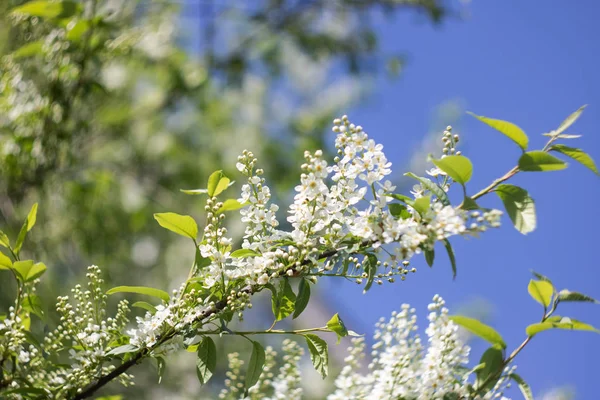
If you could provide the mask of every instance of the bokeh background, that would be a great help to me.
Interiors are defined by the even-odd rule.
[[[65,49],[45,46],[40,53],[18,59],[21,82],[34,82],[37,90],[26,87],[16,96],[10,85],[0,86],[0,191],[1,229],[14,236],[33,201],[40,201],[38,223],[24,252],[50,266],[39,292],[50,301],[83,278],[86,265],[99,264],[106,273],[109,284],[140,284],[171,289],[184,279],[194,254],[188,243],[159,228],[151,213],[167,211],[202,216],[202,200],[179,193],[179,189],[202,187],[210,171],[223,168],[234,177],[234,158],[246,147],[257,154],[282,206],[289,204],[303,149],[331,149],[330,121],[344,112],[383,145],[393,166],[395,182],[407,193],[413,183],[401,176],[404,171],[423,172],[427,153],[441,150],[441,132],[449,123],[461,136],[462,151],[474,162],[475,172],[469,187],[475,192],[514,166],[520,151],[510,140],[466,115],[466,111],[514,122],[527,131],[533,147],[545,144],[543,135],[583,104],[590,104],[571,132],[585,135],[572,144],[599,158],[600,97],[598,4],[590,0],[537,2],[505,1],[444,2],[431,0],[415,1],[283,1],[148,1],[88,0],[84,12],[101,16],[107,24],[96,29],[114,44],[98,49],[81,44]],[[355,284],[322,280],[319,295],[299,324],[320,326],[337,311],[351,329],[371,336],[375,321],[408,302],[418,309],[422,327],[425,323],[426,305],[436,292],[443,296],[451,310],[481,318],[501,332],[511,349],[524,340],[524,328],[540,318],[540,307],[526,294],[531,269],[550,277],[557,286],[600,297],[600,282],[594,241],[600,218],[595,206],[600,193],[596,175],[572,162],[567,171],[519,174],[513,182],[528,189],[536,201],[539,228],[525,237],[512,228],[507,218],[502,229],[488,232],[477,240],[453,240],[458,262],[458,277],[453,281],[449,263],[440,250],[432,270],[419,257],[412,263],[419,271],[404,282],[384,285],[364,294]],[[538,336],[517,359],[518,372],[529,382],[537,398],[595,399],[600,337],[592,333],[553,331]],[[152,367],[140,368],[136,387],[125,398],[199,398],[192,357],[185,354],[173,357],[163,383],[158,387]],[[14,27],[6,11],[25,1],[9,0],[0,4],[0,54],[8,54],[55,31],[42,20]],[[600,309],[594,304],[561,305],[560,313],[600,327]],[[247,324],[258,328],[269,325],[267,298],[247,316]],[[52,119],[54,110],[43,105],[32,111],[14,99],[36,103],[39,93],[63,110],[62,118]],[[306,364],[309,395],[319,399],[325,386]],[[0,298],[3,310],[13,294],[12,282],[0,276]],[[475,365],[486,344],[473,338],[471,362]],[[333,362],[339,368],[346,345],[332,348]],[[14,64],[3,65],[0,78],[14,78]],[[491,197],[482,201],[486,206],[502,208],[500,202]],[[239,345],[233,340],[218,344],[231,351]],[[240,226],[232,222],[230,232],[240,234]],[[92,48],[97,53],[82,65]],[[218,390],[218,378],[208,390]]]

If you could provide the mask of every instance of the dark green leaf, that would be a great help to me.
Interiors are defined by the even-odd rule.
[[[476,387],[481,388],[485,384],[485,388],[492,388],[496,383],[501,375],[501,372],[504,367],[503,352],[502,350],[496,347],[490,347],[485,351],[480,360],[480,364],[485,364],[484,367],[477,371]]]
[[[388,208],[389,210],[391,215],[397,219],[400,218],[405,219],[410,216],[410,214],[407,210],[407,207],[401,204],[397,203],[390,203],[388,204]]]
[[[501,335],[495,330],[491,327],[475,319],[458,315],[448,317],[454,322],[470,332],[476,335],[489,342],[490,344],[498,346],[503,349],[506,349],[506,344],[503,339]]]
[[[565,169],[568,166],[565,162],[543,151],[532,151],[523,154],[518,161],[518,166],[521,171],[537,172],[542,171],[553,171]]]
[[[133,303],[132,306],[133,307],[141,308],[148,311],[152,314],[156,313],[156,307],[151,304],[147,302],[143,301],[140,301]]]
[[[281,281],[279,290],[272,297],[272,309],[277,322],[285,318],[291,314],[294,310],[295,303],[296,297],[287,278],[283,278]]]
[[[597,174],[599,173],[594,161],[589,154],[578,148],[569,147],[561,144],[557,144],[550,147],[550,151],[555,151],[565,155],[577,161]]]
[[[188,237],[194,240],[196,239],[198,232],[198,226],[194,219],[190,216],[169,212],[165,213],[155,213],[154,217],[162,227],[183,236]]]
[[[475,210],[480,209],[479,205],[472,198],[468,196],[465,196],[462,203],[459,206],[461,209],[469,211],[470,210]]]
[[[37,316],[42,319],[45,317],[44,312],[42,308],[42,301],[40,297],[36,295],[28,295],[23,299],[23,303],[22,305],[23,309]]]
[[[298,289],[298,294],[295,301],[294,313],[293,314],[293,319],[297,318],[304,310],[309,303],[311,291],[309,281],[303,278],[300,281]]]
[[[116,355],[128,353],[137,351],[138,349],[137,347],[131,344],[126,344],[112,349],[106,353],[107,357],[109,355]]]
[[[534,400],[533,394],[530,387],[525,381],[525,380],[515,373],[510,373],[509,377],[516,382],[519,388],[525,399],[526,400]]]
[[[505,184],[501,184],[496,187],[495,191],[502,201],[508,214],[516,229],[521,233],[526,234],[533,231],[536,227],[536,214],[534,201],[529,195],[527,191],[517,186]]]
[[[433,159],[431,160],[435,165],[449,176],[456,182],[464,186],[471,178],[473,170],[472,162],[467,157],[460,155],[450,155],[440,159]]]
[[[245,385],[246,389],[248,389],[255,385],[258,381],[262,373],[265,360],[265,351],[262,345],[256,341],[252,341],[252,346],[253,346],[245,381]]]
[[[448,239],[444,239],[444,245],[447,251],[451,264],[453,274],[453,278],[456,278],[457,273],[457,269],[456,260],[452,246]]]
[[[531,269],[532,274],[539,280],[542,281],[546,281],[552,284],[551,280],[547,277],[532,270]]]
[[[578,292],[572,292],[566,289],[563,289],[558,294],[558,300],[562,302],[585,302],[600,303],[598,301],[591,297]]]
[[[119,286],[111,289],[106,292],[107,295],[111,295],[117,293],[135,293],[139,294],[146,295],[158,298],[168,303],[170,299],[170,297],[168,293],[162,290],[148,287],[138,286]]]
[[[435,252],[433,248],[431,249],[424,249],[424,253],[427,264],[431,267],[432,267],[434,262]]]
[[[370,254],[364,257],[363,264],[363,269],[367,274],[367,282],[363,291],[364,294],[370,289],[374,281],[374,279],[377,273],[377,259],[374,255]]]
[[[216,368],[216,358],[217,354],[214,342],[210,337],[207,336],[203,338],[198,347],[196,365],[197,374],[200,384],[202,385],[206,384],[213,374]]]
[[[502,133],[508,137],[516,143],[524,150],[526,150],[528,145],[528,138],[524,131],[521,128],[514,124],[506,121],[479,116],[470,112],[466,112],[469,114],[483,122]]]
[[[157,364],[158,383],[160,384],[162,380],[163,376],[166,366],[166,361],[161,357],[155,357]]]
[[[313,334],[304,334],[310,355],[311,360],[314,367],[316,371],[320,373],[323,378],[327,377],[328,373],[328,350],[327,343],[322,339],[318,336]]]

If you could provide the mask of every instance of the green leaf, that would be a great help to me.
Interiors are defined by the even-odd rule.
[[[249,203],[240,203],[238,200],[234,199],[228,199],[223,202],[223,206],[222,206],[218,209],[217,214],[219,214],[228,211],[232,211],[240,209],[246,206]]]
[[[567,163],[543,151],[532,151],[523,154],[518,161],[518,166],[521,171],[535,172],[546,171],[553,171],[565,169],[567,167]]]
[[[328,373],[328,350],[327,343],[322,339],[318,336],[313,334],[304,334],[310,355],[311,361],[316,371],[320,373],[323,378],[327,377]]]
[[[155,357],[157,364],[158,383],[160,384],[162,380],[163,376],[166,366],[166,361],[161,357]]]
[[[551,280],[547,277],[532,270],[531,271],[532,273],[536,278],[537,279],[541,281],[545,281],[550,283],[552,284]]]
[[[337,334],[337,344],[341,343],[340,342],[342,337],[348,336],[348,331],[344,323],[339,316],[337,312],[327,323],[326,325],[329,330]]]
[[[496,187],[495,191],[502,201],[507,212],[515,228],[523,234],[531,233],[536,227],[536,213],[534,200],[529,195],[527,191],[517,186],[505,184],[501,184]]]
[[[88,32],[91,26],[89,21],[85,20],[79,20],[73,24],[69,24],[69,26],[66,37],[70,41],[75,42],[79,42],[82,38],[85,33]]]
[[[446,192],[437,184],[428,178],[420,177],[413,173],[409,172],[404,174],[404,175],[415,179],[419,181],[424,188],[430,191],[440,200],[443,205],[449,205],[450,201],[448,197]],[[407,199],[411,200],[410,198]]]
[[[514,124],[506,121],[479,116],[470,112],[466,112],[470,115],[474,117],[507,136],[521,147],[525,151],[528,145],[528,138],[524,131],[521,128]]]
[[[388,206],[391,215],[397,219],[399,218],[403,219],[407,219],[412,215],[408,211],[406,206],[398,203],[389,203]]]
[[[599,173],[594,161],[591,156],[586,153],[582,150],[578,148],[569,147],[561,144],[557,144],[550,147],[550,151],[555,151],[565,155],[577,161],[598,175]]]
[[[107,295],[111,295],[117,293],[135,293],[155,297],[160,299],[167,303],[169,302],[170,298],[169,294],[162,290],[148,287],[138,286],[119,286],[111,289],[106,292]]]
[[[487,381],[485,388],[492,388],[496,383],[501,375],[501,372],[504,367],[503,350],[493,346],[487,349],[483,354],[480,360],[480,364],[485,364],[484,367],[477,371],[476,387],[479,388]]]
[[[295,301],[294,313],[293,314],[293,319],[296,319],[304,310],[309,303],[311,291],[309,281],[303,278],[300,281],[298,288],[298,294]]]
[[[196,239],[198,232],[198,227],[194,219],[190,216],[169,212],[165,213],[155,213],[154,217],[162,227],[183,236],[188,237],[194,240]]]
[[[534,324],[530,325],[526,328],[526,334],[529,336],[533,336],[540,332],[552,329],[574,330],[583,331],[590,331],[600,333],[600,331],[594,327],[590,325],[577,320],[566,317],[555,316],[549,318],[544,322]]]
[[[556,130],[551,133],[554,135],[559,135],[561,134],[573,124],[580,116],[587,105],[584,105],[567,117],[559,126]]]
[[[240,258],[253,257],[260,256],[260,254],[253,250],[249,249],[238,249],[236,250],[230,254],[230,257],[235,258]]]
[[[414,200],[411,205],[414,209],[416,211],[422,216],[428,213],[430,209],[431,200],[431,196],[424,196]]]
[[[43,45],[43,41],[39,40],[39,41],[30,42],[24,45],[12,53],[12,56],[17,59],[28,58],[42,53]]]
[[[222,170],[213,172],[209,177],[207,185],[207,194],[211,197],[217,196],[226,189],[229,185],[230,179],[225,176]]]
[[[109,355],[116,355],[128,353],[137,351],[138,349],[137,347],[131,344],[126,344],[112,349],[106,353],[107,357]]]
[[[431,267],[433,266],[435,255],[434,249],[433,248],[431,249],[424,249],[424,253],[427,264]]]
[[[506,349],[506,344],[500,334],[496,330],[489,326],[475,319],[464,316],[456,315],[448,318],[453,321],[453,322],[490,343],[490,344],[498,346],[503,349]]]
[[[386,194],[386,195],[395,199],[398,200],[402,201],[406,203],[412,203],[413,201],[413,199],[411,197],[400,194],[394,193],[390,193],[392,194]]]
[[[363,288],[363,293],[366,293],[371,287],[374,281],[374,279],[377,273],[377,257],[372,254],[368,254],[363,261],[363,269],[367,274],[367,282],[364,289]]]
[[[294,310],[295,300],[296,302],[296,297],[287,278],[283,278],[281,281],[279,290],[276,296],[274,294],[272,297],[272,310],[277,321],[279,321],[285,318],[291,314]]]
[[[216,359],[217,353],[214,341],[209,336],[205,336],[200,343],[198,347],[196,365],[197,374],[200,384],[202,385],[206,384],[213,374],[216,368]]]
[[[531,297],[535,300],[541,304],[546,308],[550,305],[552,297],[554,292],[554,288],[552,284],[546,281],[542,281],[530,280],[528,287],[528,291]]]
[[[477,204],[475,200],[468,196],[465,196],[462,203],[459,205],[459,209],[460,208],[467,211],[472,210],[476,210],[480,209],[479,205]]]
[[[38,203],[34,203],[22,227],[18,235],[15,245],[14,252],[18,255],[23,244],[27,234],[33,227],[35,225],[38,205]]]
[[[443,243],[447,251],[448,255],[451,265],[453,274],[453,278],[456,278],[457,273],[457,269],[456,260],[452,246],[448,239],[444,239]]]
[[[42,301],[40,297],[36,295],[27,295],[23,300],[22,308],[26,311],[32,313],[42,319],[46,318],[45,317],[44,312],[42,306]]]
[[[456,182],[464,186],[471,178],[473,170],[472,162],[467,157],[460,155],[450,155],[440,159],[431,159],[432,162],[449,176]]]
[[[32,260],[26,260],[24,261],[17,261],[13,263],[13,268],[22,279],[24,283],[25,282],[32,281],[40,276],[46,271],[46,267],[44,263],[36,263]]]
[[[564,134],[554,135],[556,134],[550,133],[545,133],[542,135],[547,136],[565,139],[574,139],[582,137],[582,135]]]
[[[585,302],[600,303],[600,302],[591,297],[578,292],[572,292],[566,289],[562,289],[558,294],[558,300],[562,302]]]
[[[207,194],[209,190],[205,189],[180,189],[180,191],[186,194],[190,195],[194,195]]]
[[[534,397],[532,391],[530,387],[525,381],[525,380],[516,373],[512,373],[508,375],[510,378],[516,382],[520,390],[523,395],[525,400],[534,400]]]
[[[256,341],[252,341],[252,351],[245,380],[245,384],[246,390],[253,386],[257,383],[262,373],[265,360],[265,351],[262,345]]]
[[[8,237],[4,232],[0,231],[0,245],[6,248],[10,249],[10,241]]]
[[[29,16],[34,16],[51,19],[60,18],[67,18],[73,16],[78,11],[79,7],[77,3],[73,1],[61,0],[63,1],[56,1],[39,0],[35,1],[31,1],[15,8],[11,11],[14,13]]]
[[[0,270],[4,269],[8,269],[7,270],[11,268],[13,264],[9,257],[8,257],[1,252],[0,253]]]
[[[157,310],[156,309],[153,305],[147,302],[143,301],[138,301],[134,303],[133,302],[132,307],[134,307],[141,308],[148,311],[152,314],[156,313]]]

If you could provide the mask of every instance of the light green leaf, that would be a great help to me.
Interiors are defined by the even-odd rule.
[[[0,270],[5,269],[9,269],[11,268],[13,264],[9,257],[8,257],[1,252],[0,253]]]
[[[405,205],[398,203],[388,203],[388,208],[392,216],[397,219],[399,218],[404,219],[410,218],[412,216]]]
[[[475,200],[468,196],[463,197],[463,202],[459,205],[459,209],[460,208],[467,211],[472,210],[476,210],[480,209],[479,205],[477,204]]]
[[[23,261],[17,261],[13,263],[13,268],[18,274],[24,282],[32,281],[42,275],[47,269],[44,263],[36,263],[32,260],[27,260]]]
[[[527,191],[517,186],[505,184],[501,184],[496,187],[495,191],[502,201],[509,216],[515,228],[523,234],[531,233],[536,227],[536,213],[534,200],[529,195]]]
[[[562,134],[556,135],[552,133],[545,133],[542,135],[552,137],[554,136],[558,138],[567,139],[574,139],[582,137],[582,135],[568,134]]]
[[[0,245],[6,248],[9,248],[10,250],[10,241],[8,237],[4,232],[0,231]]]
[[[429,267],[432,267],[434,262],[435,254],[433,247],[432,249],[424,249],[424,253],[426,261]]]
[[[225,176],[222,170],[213,172],[209,177],[207,185],[207,194],[211,197],[217,196],[226,189],[229,185],[230,179]]]
[[[525,151],[528,145],[528,138],[524,131],[521,128],[514,124],[506,121],[479,116],[470,112],[466,112],[470,115],[476,118],[502,133],[508,137],[516,143]]]
[[[167,303],[169,302],[170,298],[169,294],[162,290],[148,287],[138,286],[119,286],[111,289],[106,292],[107,295],[111,295],[117,293],[135,293],[155,297],[160,299]]]
[[[556,135],[560,135],[561,134],[573,124],[580,116],[586,107],[588,105],[584,105],[567,117],[552,134]]]
[[[523,395],[525,400],[534,400],[534,397],[532,391],[530,387],[525,381],[522,377],[515,373],[510,373],[509,377],[516,382],[520,390]]]
[[[298,288],[298,294],[295,301],[294,313],[293,314],[293,319],[297,318],[304,310],[309,303],[311,291],[309,281],[303,278],[300,281]]]
[[[432,162],[440,169],[446,173],[456,182],[464,186],[471,178],[473,170],[472,162],[467,157],[460,155],[450,155],[440,159],[431,159]]]
[[[577,161],[594,172],[594,173],[599,174],[598,170],[593,159],[586,153],[582,150],[578,148],[569,147],[561,144],[557,144],[550,147],[550,151],[555,151],[565,155]]]
[[[134,307],[141,308],[145,310],[150,312],[152,314],[156,313],[156,309],[155,306],[147,302],[143,301],[138,301],[134,303],[133,302],[132,307]]]
[[[585,302],[600,303],[600,302],[591,297],[578,292],[573,292],[566,289],[562,289],[558,294],[558,300],[562,302]]]
[[[252,341],[252,351],[245,380],[245,385],[246,389],[248,389],[255,385],[258,381],[263,371],[263,367],[265,362],[265,351],[262,345],[256,341]]]
[[[137,351],[138,349],[137,347],[131,344],[126,344],[112,349],[106,353],[107,357],[109,355],[116,355],[128,353]]]
[[[337,334],[337,344],[339,344],[342,337],[348,336],[348,331],[344,323],[339,316],[337,312],[327,323],[326,325],[329,330]]]
[[[447,251],[451,264],[453,275],[453,279],[456,278],[457,273],[457,269],[456,260],[452,246],[448,239],[444,239],[443,243]]]
[[[27,234],[33,227],[35,225],[38,205],[38,203],[34,203],[27,217],[22,226],[17,238],[15,245],[14,252],[18,255],[23,244]]]
[[[12,56],[17,59],[26,58],[34,56],[42,53],[43,41],[39,40],[39,41],[30,42],[24,45],[12,53]]]
[[[567,163],[543,151],[532,151],[523,154],[518,161],[518,166],[521,171],[535,172],[546,171],[553,171],[565,169],[567,167]]]
[[[82,38],[85,33],[89,31],[91,25],[89,21],[85,20],[79,20],[73,24],[69,24],[69,27],[66,36],[67,40],[74,42],[79,42]]]
[[[230,257],[235,258],[240,258],[253,257],[260,256],[260,254],[253,250],[249,249],[238,249],[236,250],[230,254]]]
[[[413,173],[409,172],[403,175],[410,177],[419,181],[424,188],[430,191],[441,201],[443,205],[449,205],[450,203],[446,192],[437,184],[428,178],[420,177]],[[407,199],[412,200],[408,196]]]
[[[414,200],[411,205],[414,209],[416,211],[421,215],[424,215],[428,213],[430,209],[431,200],[431,196],[424,196]]]
[[[528,291],[531,297],[535,300],[541,304],[546,308],[550,305],[552,297],[554,292],[554,288],[552,284],[546,281],[542,281],[530,280],[528,287]]]
[[[555,316],[549,318],[544,322],[534,324],[530,325],[526,328],[526,334],[529,336],[533,336],[541,332],[552,329],[574,330],[583,331],[590,331],[600,333],[600,331],[594,327],[590,325],[577,320],[566,317]]]
[[[78,11],[79,7],[77,3],[73,1],[61,0],[63,1],[56,1],[38,0],[36,1],[31,1],[17,7],[11,11],[15,14],[19,14],[29,16],[34,16],[51,19],[58,18],[67,18],[73,16]]]
[[[27,295],[23,300],[22,306],[25,311],[32,313],[42,319],[45,317],[44,312],[42,306],[42,301],[40,297],[36,295]]]
[[[478,370],[477,372],[476,387],[479,389],[487,380],[486,388],[490,388],[494,386],[500,377],[504,365],[503,350],[502,350],[494,346],[487,349],[482,356],[480,360],[480,364],[484,364],[484,367]]]
[[[456,315],[448,318],[470,332],[476,335],[489,342],[490,344],[498,346],[503,349],[506,349],[506,344],[501,335],[495,330],[491,327],[475,319],[464,316]]]
[[[205,189],[180,189],[180,191],[186,194],[190,195],[194,195],[207,194],[209,190]]]
[[[311,360],[314,367],[316,371],[320,373],[323,378],[327,377],[328,373],[328,350],[327,343],[322,339],[318,336],[313,334],[304,334],[309,351]]]
[[[221,206],[217,212],[217,214],[219,214],[228,211],[232,211],[240,209],[246,206],[249,203],[240,203],[238,200],[234,199],[228,199],[223,202],[223,206]]]
[[[411,197],[396,193],[391,193],[393,194],[387,194],[387,196],[391,197],[398,200],[402,201],[408,204],[413,202],[413,200]]]
[[[293,313],[295,304],[296,297],[287,278],[281,280],[279,291],[272,296],[272,310],[277,321],[281,320]]]
[[[198,347],[196,364],[197,376],[200,383],[202,385],[206,384],[213,375],[216,368],[216,358],[217,354],[216,347],[213,340],[207,336],[203,338]]]
[[[190,216],[169,212],[165,213],[155,213],[154,217],[161,226],[180,235],[190,238],[194,240],[196,239],[198,232],[198,226],[194,219]]]

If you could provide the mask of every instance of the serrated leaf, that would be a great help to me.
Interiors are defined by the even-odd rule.
[[[329,330],[337,334],[337,344],[339,344],[342,337],[348,336],[348,331],[343,322],[337,312],[327,323],[326,325]]]
[[[529,336],[533,336],[541,332],[552,329],[574,330],[585,331],[590,331],[600,333],[600,331],[594,327],[590,325],[577,320],[566,317],[555,316],[550,318],[543,322],[529,325],[526,329],[526,334]]]
[[[211,197],[217,196],[226,189],[229,185],[230,179],[225,176],[222,170],[219,170],[212,173],[209,177],[207,185],[207,194]]]
[[[453,274],[453,278],[456,278],[457,273],[457,269],[456,260],[452,246],[448,239],[444,239],[443,242],[448,254],[449,259],[451,264]]]
[[[216,347],[213,340],[209,337],[205,336],[198,346],[197,354],[196,367],[197,376],[201,385],[205,385],[213,375],[216,368],[216,358],[217,354]]]
[[[137,351],[138,349],[137,347],[131,344],[126,344],[112,349],[106,353],[107,357],[109,355],[116,355],[128,353]]]
[[[434,262],[435,254],[434,249],[424,249],[424,253],[426,261],[429,267],[432,267]]]
[[[188,237],[194,240],[196,239],[198,232],[198,226],[194,219],[190,216],[168,212],[166,213],[155,213],[154,217],[159,224],[164,228],[183,236]]]
[[[558,294],[558,300],[562,302],[585,302],[600,303],[598,301],[591,297],[578,292],[573,292],[566,289],[562,289]]]
[[[467,157],[460,155],[450,155],[440,159],[433,159],[431,160],[435,165],[449,176],[456,182],[464,186],[471,178],[473,171],[473,167],[471,161]]]
[[[502,337],[496,330],[489,326],[475,319],[464,316],[456,315],[448,317],[450,320],[472,333],[489,342],[490,344],[498,346],[503,349],[506,349],[506,344]]]
[[[31,1],[15,8],[11,11],[14,13],[29,16],[34,16],[51,19],[60,18],[68,18],[74,15],[79,9],[77,2],[64,0],[62,1],[55,1],[51,2],[46,0],[38,0],[36,1]]]
[[[155,306],[147,302],[143,301],[138,301],[134,303],[133,302],[132,307],[135,307],[143,309],[150,312],[152,314],[156,313],[156,311],[157,311]]]
[[[277,292],[273,291],[272,302],[272,310],[275,317],[278,322],[291,314],[294,310],[295,303],[296,297],[287,278],[281,279],[280,288]]]
[[[566,118],[552,134],[557,135],[561,134],[573,124],[580,116],[587,105],[586,105],[581,106],[581,107]]]
[[[533,151],[522,154],[518,162],[518,166],[521,171],[532,172],[553,171],[565,169],[567,167],[567,163],[543,151]]]
[[[501,184],[496,187],[495,191],[502,201],[507,212],[515,228],[523,234],[531,233],[536,227],[536,213],[534,200],[529,195],[527,191],[517,186],[505,184]]]
[[[535,300],[541,304],[546,308],[550,305],[552,297],[554,292],[554,288],[552,284],[546,281],[530,280],[528,287],[528,291],[531,297]]]
[[[327,343],[322,339],[318,336],[313,334],[304,334],[310,355],[311,361],[316,371],[321,374],[322,378],[326,378],[328,374],[328,350]]]
[[[9,269],[11,268],[13,264],[10,258],[5,255],[1,252],[0,253],[0,270],[5,269]]]
[[[569,147],[561,144],[557,144],[550,147],[550,151],[555,151],[565,155],[571,158],[580,163],[592,171],[596,174],[599,174],[598,170],[593,159],[586,153],[582,150],[578,148]]]
[[[516,143],[525,151],[528,145],[528,138],[524,131],[521,128],[514,124],[506,121],[479,116],[470,112],[466,112],[470,115],[476,118],[502,133],[508,137]]]
[[[510,376],[509,377],[516,382],[519,388],[519,389],[523,395],[525,400],[534,400],[533,394],[531,389],[530,386],[526,383],[524,379],[517,374],[516,373],[512,373],[508,375]]]
[[[485,364],[482,368],[477,371],[476,387],[479,389],[486,382],[485,388],[490,388],[494,386],[498,380],[504,367],[503,350],[493,346],[487,349],[483,354],[480,360],[480,364]]]
[[[110,295],[117,293],[135,293],[155,297],[160,299],[167,303],[169,302],[170,298],[169,294],[162,290],[148,287],[140,286],[119,286],[109,289],[105,294]]]
[[[309,281],[303,278],[300,281],[298,288],[298,294],[295,301],[294,313],[293,314],[293,319],[296,319],[305,309],[309,302],[310,298],[311,291]]]
[[[265,360],[265,351],[262,345],[256,341],[252,341],[252,351],[245,380],[245,385],[246,389],[248,389],[255,385],[258,381],[262,373]]]
[[[230,254],[230,257],[235,258],[240,258],[253,257],[260,256],[260,254],[253,250],[249,249],[238,249],[236,250]]]
[[[449,205],[450,201],[448,197],[446,192],[437,184],[428,178],[420,177],[413,173],[409,172],[404,174],[404,175],[415,179],[419,181],[424,188],[430,191],[440,200],[443,205]],[[407,199],[411,200],[410,198]]]
[[[228,199],[223,202],[223,206],[222,206],[218,209],[217,214],[219,214],[228,211],[232,211],[240,209],[246,206],[249,203],[241,203],[236,199]]]
[[[14,252],[18,255],[23,244],[27,234],[33,227],[35,225],[38,206],[38,203],[34,203],[28,214],[28,215],[22,226],[17,238],[15,245]]]

